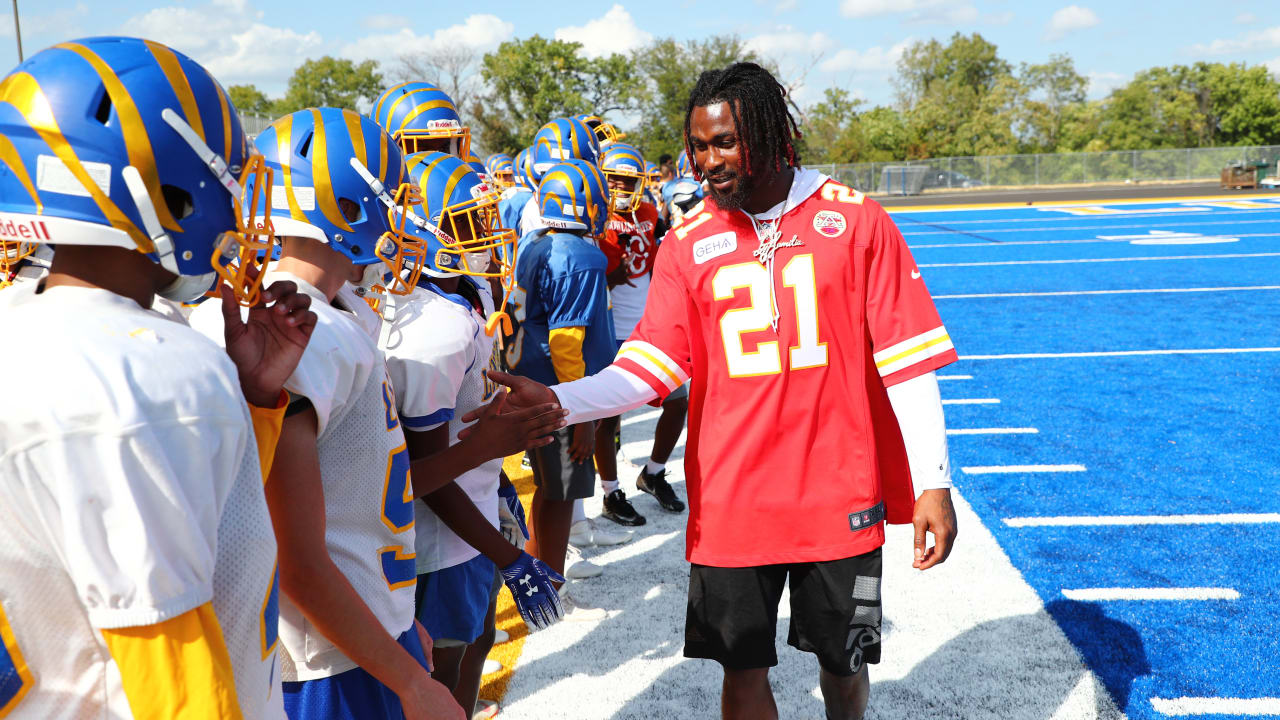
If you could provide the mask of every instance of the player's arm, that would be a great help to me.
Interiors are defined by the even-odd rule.
[[[891,405],[898,420],[907,454],[913,482],[921,492],[913,513],[913,522],[915,529],[913,566],[923,570],[945,561],[949,554],[957,533],[957,523],[951,497],[952,484],[944,415],[936,375],[931,372],[891,386],[887,389]],[[935,535],[935,547],[926,548],[926,529]]]
[[[507,566],[519,559],[520,551],[506,540],[499,530],[493,527],[462,489],[454,482],[447,482],[438,489],[422,497],[427,506],[459,537],[501,567]],[[406,432],[406,444],[411,461],[430,457],[447,450],[449,436],[447,424],[425,432]]]
[[[323,487],[317,448],[317,414],[305,399],[295,399],[295,405],[283,424],[272,471],[266,486],[266,497],[277,539],[281,588],[307,619],[313,625],[348,657],[401,697],[417,692],[431,680],[427,672],[383,627],[330,557],[325,543],[326,517]]]
[[[287,391],[281,390],[274,407],[259,407],[250,403],[249,407],[262,477],[265,479],[269,476],[286,411],[289,397]]]
[[[133,718],[140,720],[169,720],[180,717],[195,720],[206,718],[213,720],[242,717],[235,689],[235,682],[230,658],[221,629],[210,602],[175,617],[155,624],[100,630],[106,646],[121,675],[121,681]]]
[[[586,369],[583,347],[587,330],[585,325],[573,324],[586,317],[586,306],[578,293],[567,295],[558,293],[552,305],[552,317],[572,317],[572,320],[562,320],[549,330],[549,350],[554,371],[561,384],[584,378]],[[576,463],[585,463],[593,457],[595,441],[594,436],[595,430],[593,421],[584,421],[573,425],[569,452],[571,460]]]

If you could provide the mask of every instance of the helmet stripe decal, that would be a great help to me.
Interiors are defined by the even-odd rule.
[[[17,150],[11,141],[5,135],[0,135],[0,159],[18,179],[27,191],[35,204],[38,214],[43,214],[43,205]]]
[[[318,109],[310,109],[310,113],[313,119],[314,129],[311,152],[313,177],[316,200],[324,216],[331,224],[349,232],[351,228],[347,223],[338,205],[329,170],[326,131]]]
[[[385,91],[379,100],[372,114],[373,118],[377,121],[380,126],[387,127],[382,113],[383,103],[397,90],[414,83],[411,81],[407,81],[394,86]],[[391,107],[388,107],[388,116],[390,115]]]
[[[444,100],[433,100],[419,105],[406,115],[406,116],[399,124],[396,132],[404,132],[404,127],[419,115],[428,110],[444,107],[445,108],[451,108],[452,104]]]
[[[89,63],[102,81],[117,112],[130,163],[136,168],[143,179],[162,226],[170,231],[183,232],[172,216],[161,192],[156,165],[146,127],[130,94],[113,70],[98,55],[82,45],[74,43],[62,43],[55,47],[73,52]]]
[[[395,115],[396,109],[401,102],[413,95],[423,92],[433,92],[439,90],[433,86],[424,86],[410,90],[399,95],[394,99],[388,107],[385,117],[388,125],[392,122],[392,119]],[[394,135],[396,131],[403,128],[403,121],[399,127],[394,130],[388,128],[388,132]],[[406,85],[414,83],[406,83]]]
[[[474,172],[468,165],[462,164],[454,170],[446,181],[445,190],[443,196],[446,207],[452,204],[450,199],[459,182],[470,172]]]
[[[202,118],[189,81],[176,56],[171,49],[154,41],[144,40],[169,82],[181,106],[184,118],[197,134],[207,143],[208,139],[204,131]]]
[[[428,185],[429,179],[435,167],[441,162],[445,161],[450,157],[446,154],[438,154],[424,167],[420,175],[419,187],[422,192],[423,200],[423,210],[428,219],[434,218],[435,212],[430,206],[430,199],[428,191]],[[415,167],[427,161],[425,157],[420,157],[415,162]],[[447,205],[447,193],[445,196],[445,202]]]
[[[352,141],[355,156],[369,168],[370,160],[367,154],[365,140],[361,123],[361,116],[351,110],[343,109],[343,116],[347,131]]]
[[[27,73],[15,73],[0,83],[0,102],[6,102],[14,106],[32,126],[55,154],[67,167],[90,194],[104,216],[112,226],[128,234],[142,253],[154,253],[155,248],[149,237],[132,222],[99,187],[82,166],[74,150],[65,138],[58,125],[47,100],[35,79]]]
[[[230,116],[230,104],[221,84],[211,77],[219,98],[224,138],[224,142],[225,148],[222,157],[224,161],[230,162],[232,147],[232,128]]]
[[[275,122],[272,126],[275,130],[277,143],[277,157],[281,165],[284,182],[285,195],[292,219],[307,222],[307,218],[300,208],[294,194],[291,175],[291,145],[292,115],[286,115]]]
[[[379,136],[380,150],[378,167],[376,173],[377,177],[384,177],[388,175],[387,171],[388,159],[388,139],[389,133],[380,131]],[[396,185],[398,186],[402,179],[402,174],[397,180]],[[369,171],[373,172],[372,167]],[[403,162],[401,169],[403,171]]]

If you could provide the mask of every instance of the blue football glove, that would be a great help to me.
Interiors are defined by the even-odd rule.
[[[499,496],[505,504],[505,509],[517,526],[525,542],[531,538],[527,527],[525,514],[516,489],[512,484],[500,484],[498,491]],[[502,507],[500,507],[500,519],[505,521],[501,524],[506,525],[507,518],[503,517]],[[511,536],[507,538],[513,544],[517,544]]]
[[[559,594],[553,582],[565,583],[565,578],[545,564],[527,553],[522,552],[516,561],[502,569],[504,583],[510,591],[517,607],[530,632],[547,628],[561,620],[563,612]]]

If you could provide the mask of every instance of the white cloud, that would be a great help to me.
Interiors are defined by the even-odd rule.
[[[45,13],[33,13],[29,10],[20,13],[20,19],[26,53],[27,57],[43,48],[30,40],[54,34],[58,42],[84,35],[76,21],[89,12],[85,3],[78,3],[74,6],[55,10]],[[15,32],[12,13],[0,14],[0,37],[13,37]]]
[[[407,17],[402,15],[386,13],[369,15],[360,22],[366,28],[377,30],[386,30],[401,27],[407,27],[412,25],[412,21]]]
[[[410,28],[404,27],[394,33],[375,33],[357,39],[343,46],[338,53],[342,56],[356,60],[373,59],[387,65],[400,56],[424,49],[452,44],[471,48],[481,52],[490,50],[513,36],[515,28],[513,24],[491,14],[469,15],[462,23],[439,29],[429,35],[419,35]]]
[[[1280,57],[1278,57],[1264,63],[1264,64],[1272,74],[1278,78],[1280,78]]]
[[[1244,53],[1272,49],[1280,47],[1280,25],[1266,29],[1250,32],[1233,39],[1218,39],[1206,44],[1197,44],[1191,47],[1192,52],[1199,54],[1220,55]]]
[[[1087,73],[1088,86],[1086,94],[1091,99],[1097,99],[1105,97],[1114,90],[1127,84],[1130,79],[1129,75],[1106,71],[1101,72],[1096,71]]]
[[[1101,21],[1092,9],[1076,5],[1069,5],[1056,11],[1051,18],[1046,28],[1045,40],[1055,41],[1070,33],[1099,25]]]
[[[745,49],[755,52],[767,58],[775,58],[787,54],[810,54],[823,51],[831,47],[832,41],[830,37],[820,31],[809,34],[799,31],[787,24],[779,27],[777,32],[760,34],[749,38],[744,44]]]
[[[920,3],[920,0],[842,0],[840,7],[840,13],[846,17],[859,18],[898,13],[910,10]]]
[[[644,46],[652,40],[653,36],[636,25],[630,13],[620,4],[614,4],[602,17],[590,20],[583,25],[557,28],[553,37],[557,40],[576,42],[582,44],[581,53],[587,57],[594,58],[605,56],[615,53],[625,53]]]
[[[842,49],[833,56],[820,64],[819,69],[825,72],[850,72],[854,73],[890,71],[894,69],[906,48],[910,46],[914,39],[908,38],[888,48],[875,46],[862,51],[848,48]]]
[[[303,34],[288,28],[273,27],[259,22],[259,16],[248,9],[245,0],[214,0],[204,4],[183,7],[173,6],[156,8],[126,21],[120,29],[122,34],[151,38],[189,55],[201,63],[223,84],[258,83],[268,94],[280,92],[293,69],[305,59],[323,54],[325,48],[321,37],[316,31]]]
[[[1247,25],[1256,23],[1258,20],[1257,16],[1252,13],[1246,12],[1236,16],[1235,21],[1238,24],[1242,24]]]
[[[906,21],[915,24],[966,24],[978,21],[981,15],[976,7],[969,3],[956,3],[949,0],[841,0],[840,13],[846,17],[857,19],[899,14],[910,14]],[[998,15],[987,19],[998,24],[1005,24]]]

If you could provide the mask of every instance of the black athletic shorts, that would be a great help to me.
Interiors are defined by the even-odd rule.
[[[685,635],[685,657],[716,660],[729,670],[767,668],[777,665],[775,641],[778,607],[784,586],[789,578],[791,614],[788,643],[797,649],[816,654],[823,669],[839,677],[857,674],[866,663],[879,663],[881,651],[880,634],[882,612],[880,587],[882,572],[881,549],[876,549],[862,555],[831,561],[730,568],[692,564]]]
[[[536,487],[541,489],[546,499],[559,501],[583,499],[592,497],[596,483],[596,477],[593,459],[578,464],[571,459],[569,451],[572,441],[573,425],[552,432],[554,441],[548,445],[533,449],[528,453]]]

